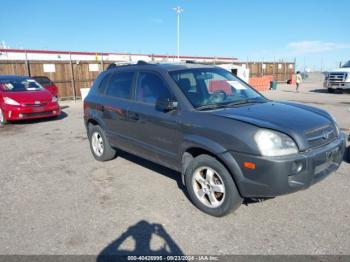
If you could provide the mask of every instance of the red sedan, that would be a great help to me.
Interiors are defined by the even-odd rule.
[[[59,106],[57,97],[52,95],[49,91],[44,88],[33,79],[23,76],[0,76],[0,124],[4,124],[8,121],[39,118],[55,117],[60,115],[61,111]]]

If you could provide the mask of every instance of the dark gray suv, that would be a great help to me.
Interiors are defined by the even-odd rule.
[[[278,102],[269,100],[227,71],[214,66],[194,64],[148,64],[143,62],[135,65],[115,66],[101,73],[94,83],[84,103],[84,118],[92,153],[96,160],[105,161],[115,158],[117,148],[181,172],[183,182],[186,186],[190,198],[199,209],[211,215],[222,216],[239,207],[244,198],[264,199],[305,189],[324,178],[339,168],[342,161],[345,148],[345,137],[340,131],[334,118],[325,111],[305,105],[287,102]]]

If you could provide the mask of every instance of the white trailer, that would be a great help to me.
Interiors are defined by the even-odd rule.
[[[218,66],[228,71],[237,76],[241,79],[245,81],[247,84],[249,81],[249,69],[243,66],[240,66],[232,64],[219,64],[215,66]]]

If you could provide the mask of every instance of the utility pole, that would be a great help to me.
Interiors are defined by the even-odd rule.
[[[177,57],[179,60],[180,54],[180,15],[184,10],[179,6],[176,7],[172,9],[177,13]]]

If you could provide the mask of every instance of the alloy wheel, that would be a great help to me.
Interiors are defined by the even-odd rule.
[[[100,133],[96,132],[95,131],[92,135],[91,142],[93,150],[96,156],[101,157],[103,155],[104,151],[104,146],[103,139]]]
[[[211,208],[215,208],[220,206],[224,202],[225,196],[225,186],[223,180],[218,173],[213,169],[209,167],[201,167],[196,169],[193,176],[192,183],[193,189],[198,200],[205,205]]]

